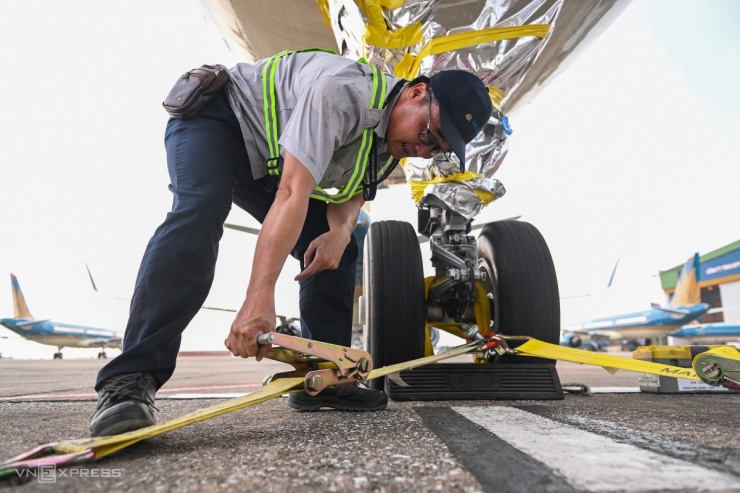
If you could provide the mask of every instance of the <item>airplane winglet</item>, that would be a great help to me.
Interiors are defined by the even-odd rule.
[[[255,228],[228,223],[224,223],[224,227],[230,229],[255,235],[259,235],[260,230],[259,228]]]
[[[90,270],[86,262],[85,261],[85,265],[94,291],[98,292],[98,289],[92,275]]]
[[[613,282],[615,275],[619,262],[620,258],[618,258],[615,264],[613,269],[609,280],[607,286],[607,288],[611,286]]]

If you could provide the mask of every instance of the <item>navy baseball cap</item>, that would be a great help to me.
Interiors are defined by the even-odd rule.
[[[465,147],[482,129],[489,120],[493,110],[492,102],[487,89],[481,80],[474,74],[461,70],[446,70],[433,75],[430,80],[430,86],[434,97],[438,101],[442,133],[454,153],[460,159],[460,170],[465,171]]]

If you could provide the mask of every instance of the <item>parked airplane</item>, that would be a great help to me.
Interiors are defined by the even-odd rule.
[[[709,312],[709,305],[700,301],[699,274],[699,255],[697,252],[685,265],[679,277],[671,303],[665,307],[651,303],[651,309],[643,311],[596,319],[566,328],[560,344],[572,347],[580,347],[585,337],[594,342],[604,341],[619,342],[624,340],[649,339],[664,337],[670,334],[680,327],[696,319]]]
[[[736,342],[740,341],[740,323],[734,323],[719,322],[715,323],[693,324],[686,325],[669,334],[672,344],[678,345],[687,344],[700,344],[704,345],[715,344],[725,344],[729,342]]]
[[[85,348],[101,348],[97,358],[106,358],[105,348],[112,348],[122,349],[122,334],[107,329],[64,323],[46,319],[37,319],[32,316],[28,308],[16,276],[11,273],[11,282],[14,310],[14,318],[6,318],[0,319],[0,324],[26,339],[43,344],[58,347],[58,352],[54,353],[53,359],[62,359],[62,349],[66,347]]]

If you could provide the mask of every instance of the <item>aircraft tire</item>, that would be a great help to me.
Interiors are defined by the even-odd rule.
[[[540,232],[532,224],[514,220],[505,220],[487,224],[481,231],[477,241],[479,265],[486,275],[484,286],[493,297],[490,302],[491,317],[494,322],[493,331],[505,335],[527,335],[548,343],[559,344],[560,316],[559,293],[556,275],[551,255],[546,243]],[[551,359],[505,356],[499,361],[509,364],[556,363]]]
[[[426,304],[424,292],[424,275],[421,254],[416,233],[410,224],[402,221],[379,221],[372,224],[367,235],[364,267],[366,280],[367,346],[375,368],[423,357],[425,344]],[[370,380],[371,387],[380,390],[384,388],[384,378]]]

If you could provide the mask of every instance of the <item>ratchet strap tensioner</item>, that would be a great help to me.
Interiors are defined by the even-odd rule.
[[[739,351],[731,346],[724,346],[711,349],[703,353],[698,354],[693,360],[692,365],[700,379],[707,384],[714,386],[722,386],[729,389],[736,390],[740,390],[740,366]]]

